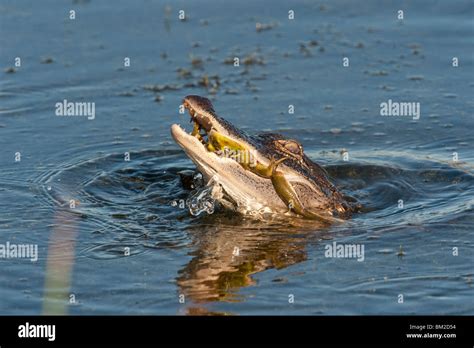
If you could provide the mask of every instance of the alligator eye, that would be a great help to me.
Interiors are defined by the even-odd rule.
[[[302,156],[303,152],[303,149],[301,144],[294,140],[277,140],[276,142],[282,149],[291,154],[299,156]]]

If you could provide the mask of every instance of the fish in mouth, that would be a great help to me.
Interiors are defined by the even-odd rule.
[[[288,213],[328,223],[350,217],[353,210],[352,206],[330,181],[327,172],[319,165],[313,162],[305,155],[302,145],[295,140],[288,139],[279,134],[267,133],[250,136],[217,114],[210,100],[202,96],[191,95],[184,98],[183,105],[188,111],[194,127],[190,134],[176,123],[171,126],[171,134],[175,141],[195,164],[207,183],[211,180],[222,189],[222,193],[217,199],[224,205],[242,213],[254,211],[268,211],[275,214]]]

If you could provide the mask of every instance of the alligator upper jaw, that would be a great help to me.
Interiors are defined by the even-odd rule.
[[[239,144],[241,148],[245,149],[257,156],[264,162],[268,161],[261,157],[256,150],[247,142],[245,138],[241,136],[241,131],[236,128],[226,120],[216,115],[213,109],[211,102],[206,98],[195,96],[187,96],[183,101],[184,108],[188,110],[190,117],[190,122],[193,123],[193,131],[187,134],[180,126],[173,125],[171,129],[171,133],[176,142],[187,152],[188,156],[192,158],[198,155],[196,152],[200,152],[198,157],[213,157],[209,155],[217,150],[209,142],[209,134],[219,134]]]
[[[190,121],[194,127],[192,133],[187,133],[179,124],[173,124],[171,127],[171,134],[174,139],[185,151],[192,160],[196,162],[195,159],[203,159],[206,157],[211,157],[212,152],[208,151],[207,147],[208,141],[207,136],[213,127],[212,121],[208,117],[197,112],[185,98],[182,105],[188,110],[190,117]]]
[[[212,131],[217,131],[226,132],[211,115],[207,115],[202,111],[197,111],[187,97],[183,101],[183,106],[188,110],[190,117],[190,122],[192,122],[194,127],[190,134],[178,124],[171,125],[171,134],[177,144],[181,146],[188,156],[207,177],[211,177],[215,174],[222,170],[221,166],[225,163],[228,165],[232,164],[232,160],[228,158],[223,158],[208,150],[208,133]],[[209,101],[210,109],[212,106]],[[207,101],[207,99],[203,98],[202,99]]]
[[[190,134],[185,131],[181,126],[177,124],[173,124],[171,127],[171,134],[177,144],[181,146],[188,156],[201,170],[205,170],[207,175],[211,176],[217,171],[211,163],[215,162],[219,160],[218,156],[208,151],[203,143],[197,137]]]

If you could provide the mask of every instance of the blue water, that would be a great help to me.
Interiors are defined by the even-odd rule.
[[[20,1],[0,0],[0,243],[37,244],[39,261],[0,258],[0,314],[80,313],[84,314],[474,314],[474,240],[472,232],[474,193],[473,79],[474,9],[473,1],[327,1],[259,2],[175,1]],[[362,203],[363,210],[345,223],[322,229],[307,221],[257,221],[220,210],[213,214],[195,217],[172,202],[186,199],[191,193],[180,177],[196,168],[169,136],[169,127],[174,123],[187,124],[189,117],[177,111],[184,95],[193,94],[211,97],[218,113],[247,132],[274,131],[299,140],[313,160],[326,166],[336,185]],[[390,100],[421,103],[421,118],[380,116],[380,103]],[[64,100],[96,103],[96,118],[55,116],[55,104]],[[325,246],[332,243],[364,245],[364,261],[325,257]],[[241,57],[239,68],[224,62]],[[180,9],[189,17],[184,21],[177,19]],[[350,67],[342,67],[342,57],[349,57]],[[288,10],[295,10],[295,20],[288,20]],[[404,20],[396,19],[399,9],[404,10]],[[69,20],[69,10],[76,10],[76,19]],[[269,27],[258,33],[256,22]],[[459,58],[459,67],[452,67],[452,57]],[[131,65],[124,68],[124,58],[129,56]],[[21,67],[15,67],[15,57],[21,58]],[[294,105],[295,114],[288,114],[289,104]],[[350,156],[346,162],[341,155],[346,150]],[[124,161],[124,152],[129,152],[131,161]],[[14,161],[18,151],[22,161]]]

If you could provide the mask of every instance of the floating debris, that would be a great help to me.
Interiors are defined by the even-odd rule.
[[[412,44],[408,44],[408,48],[415,49],[420,49],[421,47],[421,45],[417,43],[410,43]]]
[[[130,91],[125,91],[127,92],[122,92],[118,93],[118,96],[129,97],[133,97],[135,94],[134,93]]]
[[[277,23],[268,23],[268,24],[257,22],[256,25],[256,31],[259,32],[273,29],[274,28],[277,26]]]
[[[47,57],[41,60],[42,65],[43,64],[50,64],[54,62],[53,58],[49,57]]]
[[[163,96],[159,95],[156,95],[154,99],[155,102],[160,102],[164,99]]]
[[[262,57],[255,53],[251,53],[246,56],[241,60],[242,64],[249,66],[250,65],[264,65],[265,63],[264,59]],[[226,57],[228,58],[224,59],[223,63],[226,64],[234,65],[234,61],[236,57]]]
[[[181,86],[180,86],[173,84],[169,84],[164,85],[144,85],[142,89],[154,92],[160,92],[168,90],[173,90],[173,91],[181,89]]]
[[[223,63],[226,64],[233,65],[234,63],[234,61],[235,57],[228,57],[224,59]]]
[[[300,43],[300,54],[301,52],[304,56],[308,57],[312,56],[312,52],[307,48],[305,43]]]
[[[13,67],[9,67],[3,70],[5,71],[3,72],[8,73],[15,73],[16,71],[17,70]]]
[[[388,72],[384,70],[378,70],[376,71],[369,71],[365,72],[372,76],[387,76],[388,74]]]
[[[184,68],[179,68],[176,70],[180,76],[181,77],[186,78],[190,78],[192,77],[192,73],[191,71]]]
[[[191,65],[195,68],[200,68],[202,67],[204,62],[202,58],[193,56],[191,56]]]
[[[447,98],[457,98],[457,94],[451,93],[446,93],[442,95],[444,96],[442,97]]]
[[[415,55],[419,55],[421,51],[421,45],[417,43],[411,43],[413,44],[409,44],[408,47],[409,48],[412,50],[412,54]]]
[[[253,53],[251,54],[250,54],[245,57],[244,57],[243,61],[242,61],[244,65],[264,65],[265,63],[263,58],[254,53]]]
[[[204,87],[210,89],[217,90],[220,86],[220,80],[218,75],[209,76],[206,74],[205,74],[197,81],[198,86]]]
[[[381,89],[387,91],[394,91],[395,89],[395,87],[390,86],[386,85],[382,85],[378,87]]]
[[[252,85],[249,80],[248,82],[247,80],[245,87],[246,85],[247,89],[254,93],[260,91],[261,89],[256,86]]]
[[[422,75],[412,75],[407,77],[409,78],[407,79],[414,81],[424,80],[424,76]]]

